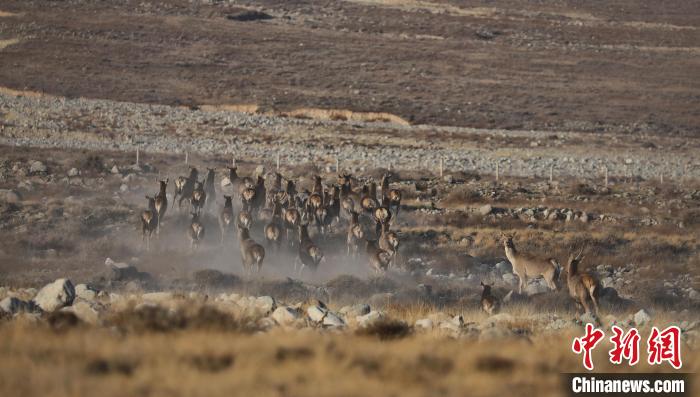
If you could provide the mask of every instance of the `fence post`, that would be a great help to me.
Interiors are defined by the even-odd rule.
[[[499,182],[500,166],[500,164],[498,160],[496,162],[496,182]]]

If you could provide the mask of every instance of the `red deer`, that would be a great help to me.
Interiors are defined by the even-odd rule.
[[[401,191],[397,189],[389,189],[389,174],[385,174],[383,178],[381,183],[382,199],[382,205],[390,209],[394,208],[395,219],[397,219],[401,203],[402,195]]]
[[[202,183],[200,182],[196,182],[195,187],[192,193],[191,200],[190,198],[191,206],[193,211],[199,214],[204,207],[206,202],[207,196]]]
[[[516,250],[513,240],[515,233],[510,235],[506,234],[502,234],[502,239],[504,246],[506,255],[513,267],[513,273],[519,277],[519,294],[522,294],[523,287],[527,286],[528,278],[543,276],[547,284],[551,290],[557,290],[556,280],[559,280],[560,267],[554,258],[543,258],[527,253],[522,253]]]
[[[301,215],[298,210],[294,206],[295,197],[291,196],[289,202],[290,207],[286,208],[283,213],[283,217],[286,234],[286,238],[289,243],[293,246],[293,239],[289,239],[290,229],[293,234],[297,230],[301,222]]]
[[[243,210],[248,212],[253,213],[254,206],[254,202],[256,198],[256,190],[252,188],[245,188],[241,193],[241,202]]]
[[[221,232],[221,242],[223,246],[225,238],[231,230],[234,224],[234,217],[232,201],[232,197],[230,196],[224,195],[225,202],[221,213],[219,216],[219,224]]]
[[[191,245],[190,247],[192,251],[196,250],[203,239],[205,234],[205,227],[201,222],[199,218],[199,214],[193,211],[191,223],[187,231],[187,235],[190,241]]]
[[[157,223],[158,216],[155,205],[155,198],[149,196],[145,196],[148,201],[148,209],[144,210],[141,214],[142,232],[142,241],[145,241],[147,250],[150,250],[150,240],[153,232],[156,230],[158,222]]]
[[[373,215],[374,220],[376,225],[375,232],[378,239],[381,234],[382,226],[385,225],[389,225],[390,221],[391,221],[392,215],[391,211],[386,207],[379,207],[374,210]]]
[[[210,206],[216,202],[215,176],[215,169],[211,168],[207,168],[207,173],[204,184],[204,191],[206,194],[205,210],[207,210]]]
[[[178,194],[180,197],[178,204],[178,208],[181,209],[183,200],[190,200],[195,187],[198,177],[198,170],[194,167],[190,167],[190,173],[189,177],[185,177],[179,176],[175,181],[175,192],[174,196],[173,201],[177,198]]]
[[[584,313],[590,313],[590,308],[588,304],[589,299],[593,302],[596,317],[599,317],[599,309],[598,300],[601,288],[598,278],[593,273],[578,271],[578,265],[584,260],[583,252],[583,248],[574,256],[572,253],[569,257],[566,268],[567,275],[566,278],[570,296],[574,299],[578,307],[584,309]]]
[[[375,183],[373,181],[370,186],[366,185],[363,188],[361,197],[360,204],[363,210],[368,213],[373,214],[374,210],[379,206],[379,204],[376,197],[372,196],[372,190],[371,185]],[[376,186],[375,189],[376,192]]]
[[[297,267],[297,262],[301,262],[298,271],[300,276],[305,266],[309,267],[312,271],[316,271],[320,262],[324,257],[322,250],[316,245],[313,242],[310,238],[308,232],[307,224],[299,225],[299,244],[298,257],[295,263],[295,272]]]
[[[366,244],[365,251],[368,257],[369,267],[377,273],[384,273],[388,268],[391,261],[392,257],[391,253],[383,250],[376,245],[376,241],[366,240]]]
[[[279,251],[282,241],[282,226],[281,209],[281,205],[279,202],[275,202],[271,222],[266,225],[264,231],[265,237],[269,245],[275,247],[275,252]]]
[[[398,235],[394,232],[389,230],[389,224],[381,224],[381,233],[378,242],[380,248],[387,252],[391,253],[391,260],[390,264],[393,266],[396,261],[396,257],[398,253],[399,246],[399,242]]]
[[[248,228],[241,228],[239,231],[239,241],[242,264],[246,274],[252,273],[254,265],[257,267],[256,272],[260,273],[265,255],[264,247],[253,240],[250,236]]]
[[[351,213],[351,221],[348,228],[346,241],[347,247],[347,255],[350,256],[351,254],[354,259],[357,255],[360,249],[361,242],[364,241],[364,231],[359,221],[359,214],[353,210]]]
[[[492,295],[491,290],[492,286],[481,282],[483,289],[481,297],[481,306],[484,311],[490,315],[497,314],[500,310],[501,303],[499,298]]]
[[[168,207],[167,190],[167,185],[169,181],[169,177],[164,180],[159,180],[160,188],[159,193],[155,197],[155,207],[157,215],[157,235],[160,231],[160,224],[163,219]]]
[[[248,212],[244,210],[243,210],[238,213],[237,218],[237,226],[239,230],[244,228],[246,229],[250,229],[253,220],[252,215]]]

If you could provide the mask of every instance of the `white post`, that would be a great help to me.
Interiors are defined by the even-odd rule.
[[[500,166],[500,165],[498,161],[496,163],[496,182],[500,181],[499,180]]]
[[[444,174],[444,160],[441,156],[440,160],[439,167],[440,178],[442,178]]]
[[[663,185],[664,181],[664,177],[663,170],[660,175],[660,183],[662,183]]]
[[[235,167],[236,165],[236,161],[235,156],[232,156],[232,167]]]
[[[549,182],[552,183],[553,183],[553,164],[550,164],[549,175]]]
[[[608,177],[608,168],[606,164],[604,167],[604,175],[605,173],[604,180],[605,186],[607,189],[609,180]]]
[[[139,166],[140,153],[139,152],[139,148],[137,145],[136,150],[136,166]]]
[[[278,172],[280,168],[280,156],[279,151],[276,156],[276,168]]]
[[[339,158],[336,154],[336,158],[335,161],[336,159],[335,165],[336,173],[340,174],[339,162]]]
[[[188,151],[185,151],[185,164],[187,165],[189,164],[189,160]]]

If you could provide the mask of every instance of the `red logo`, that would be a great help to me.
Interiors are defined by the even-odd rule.
[[[574,353],[579,354],[584,353],[583,364],[586,369],[591,370],[593,369],[593,365],[592,361],[591,352],[595,347],[604,337],[604,332],[598,329],[595,329],[593,325],[589,323],[590,324],[586,324],[586,334],[580,338],[575,338],[572,345],[572,349]]]
[[[648,341],[648,364],[653,365],[660,364],[665,361],[669,363],[676,369],[680,369],[682,365],[680,350],[680,337],[681,331],[679,327],[675,326],[670,326],[662,331],[653,326]]]
[[[610,362],[614,364],[621,364],[623,359],[623,358],[629,361],[629,365],[635,365],[639,360],[639,347],[640,335],[636,328],[632,328],[626,335],[619,326],[612,326],[612,330],[615,335],[610,338],[610,341],[614,344],[614,348],[609,351]]]

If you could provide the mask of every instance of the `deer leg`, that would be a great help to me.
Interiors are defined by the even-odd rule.
[[[599,316],[599,306],[597,300],[592,290],[590,293],[590,295],[591,299],[594,305],[596,318],[597,317]]]

